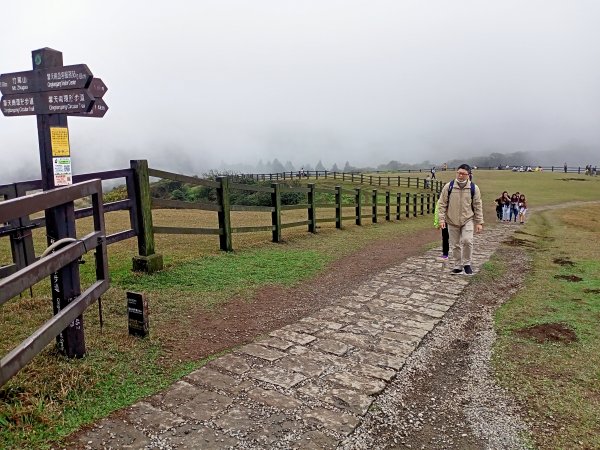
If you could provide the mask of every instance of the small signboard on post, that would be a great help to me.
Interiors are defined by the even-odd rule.
[[[145,337],[149,334],[148,303],[145,294],[143,293],[132,292],[128,291],[127,296],[128,326],[130,335]]]

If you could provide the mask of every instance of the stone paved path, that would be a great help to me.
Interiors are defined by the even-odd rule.
[[[459,298],[470,277],[463,275],[449,275],[449,269],[437,258],[441,250],[434,249],[382,272],[360,285],[351,295],[335,300],[331,305],[296,323],[286,326],[211,362],[180,380],[165,391],[137,403],[126,411],[123,419],[105,419],[79,439],[87,449],[157,449],[288,448],[308,449],[335,448],[340,441],[353,432],[375,398],[397,374],[405,360]],[[476,236],[474,266],[475,273],[489,259],[501,241],[516,229],[510,225],[494,228]]]

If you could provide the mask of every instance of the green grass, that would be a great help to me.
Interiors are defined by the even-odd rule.
[[[304,251],[298,250],[291,252],[283,250],[267,249],[261,249],[240,253],[226,253],[180,264],[173,267],[167,271],[162,271],[149,276],[137,274],[130,271],[125,273],[121,272],[113,276],[114,283],[128,290],[140,290],[149,291],[175,289],[184,291],[205,292],[245,289],[249,287],[275,283],[285,285],[289,285],[302,279],[313,276],[317,272],[327,263],[329,258],[317,252],[308,250]]]
[[[517,295],[497,311],[496,324],[499,335],[494,354],[495,368],[501,383],[517,397],[535,423],[533,437],[538,448],[600,448],[600,434],[597,427],[600,420],[600,297],[594,290],[600,289],[600,250],[597,244],[600,230],[590,231],[575,224],[588,222],[587,218],[597,213],[597,205],[563,210],[546,211],[533,217],[523,236],[535,246],[529,249],[532,259],[532,270],[527,276],[525,286]],[[568,343],[538,342],[517,335],[516,331],[533,325],[559,323],[575,331],[578,341]],[[580,276],[584,281],[573,283],[555,276]],[[559,265],[554,261],[558,259],[573,261],[573,265]]]

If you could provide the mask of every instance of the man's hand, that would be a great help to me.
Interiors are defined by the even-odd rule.
[[[482,232],[483,228],[483,224],[477,224],[475,229],[476,233],[478,233]]]
[[[443,220],[442,219],[439,223],[439,225],[441,229],[445,229],[446,227],[446,222]]]

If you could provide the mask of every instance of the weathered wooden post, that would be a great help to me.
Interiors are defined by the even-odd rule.
[[[407,187],[410,188],[411,186],[411,177],[408,177],[407,180]]]
[[[31,228],[33,227],[29,216],[25,216],[12,220],[10,224],[13,230],[10,234],[10,241],[12,260],[17,271],[33,263],[36,259]],[[6,200],[21,197],[27,194],[23,184],[14,183],[12,186],[12,192],[7,193]]]
[[[427,193],[427,214],[429,215],[431,212],[431,193]]]
[[[410,216],[409,212],[410,204],[410,193],[407,192],[405,195],[406,199],[405,208],[405,214],[406,218],[409,218]]]
[[[148,164],[147,160],[130,160],[130,166],[133,172],[133,180],[137,228],[138,256],[134,256],[132,262],[134,271],[139,271],[149,273],[155,272],[163,268],[163,260],[162,255],[155,253],[155,245],[152,216],[150,186],[149,181]]]
[[[0,107],[4,116],[36,115],[38,134],[42,184],[42,190],[51,190],[57,187],[72,184],[72,170],[67,115],[95,117],[102,117],[108,108],[100,98],[107,89],[100,79],[95,79],[87,66],[83,64],[68,66],[64,66],[62,53],[47,47],[32,51],[33,70],[0,75],[0,91],[3,95],[1,100]],[[50,276],[51,284],[53,311],[56,314],[67,307],[81,293],[78,261],[73,261]],[[77,239],[73,201],[45,211],[47,243],[50,245],[64,239]],[[70,359],[84,357],[86,352],[85,344],[83,316],[79,316],[57,336],[57,348]]]
[[[220,249],[226,251],[232,251],[232,234],[230,212],[229,178],[225,176],[219,176],[216,181],[219,182],[219,186],[216,190],[218,203],[221,208],[218,212],[218,221],[219,227],[223,232],[219,235],[220,245]]]
[[[335,193],[336,215],[336,228],[341,229],[342,227],[342,187],[340,186],[335,186]]]
[[[416,217],[417,215],[417,195],[415,192],[413,195],[413,217]]]
[[[272,215],[272,224],[273,228],[272,233],[272,241],[277,243],[281,242],[281,191],[279,183],[272,183],[270,187],[274,190],[271,195],[271,204],[273,208]]]
[[[390,221],[391,220],[390,211],[390,191],[386,191],[385,196],[385,204],[386,202],[385,209],[385,219],[386,221]]]
[[[308,220],[309,222],[308,227],[308,231],[315,234],[317,229],[316,224],[316,200],[315,183],[308,183],[309,190],[308,197]]]
[[[401,220],[401,200],[402,196],[400,192],[398,192],[396,196],[396,218],[397,220]]]
[[[378,207],[377,202],[377,189],[373,189],[372,192],[372,223],[377,223],[378,218],[377,215],[378,210],[377,212]]]
[[[361,188],[359,187],[360,188],[355,188],[355,213],[356,219],[355,217],[356,222],[355,223],[360,226],[362,225],[362,215],[361,194]]]
[[[422,192],[420,195],[420,215],[424,215],[424,195]]]

